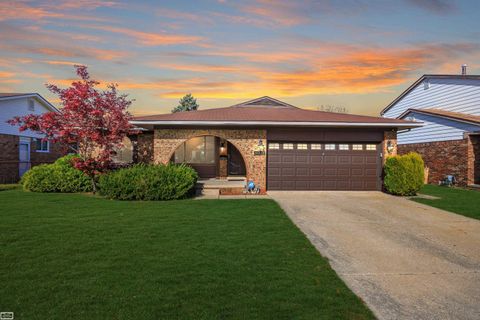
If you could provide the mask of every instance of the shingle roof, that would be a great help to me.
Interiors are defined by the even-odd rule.
[[[396,119],[337,113],[309,110],[298,108],[278,101],[267,97],[262,97],[248,102],[224,108],[218,108],[194,111],[134,117],[132,121],[136,124],[147,122],[158,124],[176,122],[188,123],[189,122],[237,122],[240,124],[243,122],[282,123],[352,123],[373,124],[382,124],[386,125],[390,124],[394,127],[400,124],[404,125],[417,123]],[[251,101],[256,101],[253,105]]]
[[[439,116],[451,119],[456,120],[478,124],[480,124],[480,116],[456,112],[453,112],[435,108],[429,108],[427,109],[409,109],[401,116],[403,117],[407,115],[408,113],[413,112],[421,113],[426,114],[437,116]]]

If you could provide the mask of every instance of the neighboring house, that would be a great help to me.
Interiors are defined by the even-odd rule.
[[[134,161],[141,162],[168,163],[188,163],[197,170],[201,178],[226,178],[232,176],[243,176],[259,185],[262,190],[381,190],[383,159],[387,154],[394,154],[396,150],[396,130],[416,127],[422,125],[414,122],[393,119],[316,111],[301,109],[269,97],[263,97],[225,108],[136,117],[131,123],[147,131],[132,138],[134,147]]]
[[[421,121],[425,126],[402,131],[398,133],[398,152],[402,154],[412,151],[420,153],[429,169],[429,183],[436,184],[447,175],[454,175],[461,187],[480,183],[480,75],[424,75],[414,83],[380,113],[383,117]]]
[[[39,114],[52,111],[59,112],[56,108],[40,95],[36,93],[0,93],[0,183],[13,183],[18,182],[19,178],[32,166],[42,163],[49,163],[54,161],[62,154],[59,146],[54,145],[47,141],[42,141],[42,136],[30,131],[19,132],[19,126],[12,126],[6,122],[16,116],[23,116],[29,114]]]

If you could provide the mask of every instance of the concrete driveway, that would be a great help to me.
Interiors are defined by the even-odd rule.
[[[401,198],[391,196],[378,192],[286,192],[268,192],[271,197],[279,203],[293,221],[307,236],[323,256],[327,257],[338,274],[355,293],[364,300],[379,319],[480,319],[480,221],[453,214]]]

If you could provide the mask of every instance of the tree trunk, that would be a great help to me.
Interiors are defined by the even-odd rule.
[[[91,177],[92,189],[93,194],[96,194],[97,190],[96,181],[95,182],[95,177],[93,177],[95,176]]]

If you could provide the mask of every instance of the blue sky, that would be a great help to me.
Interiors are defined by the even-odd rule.
[[[86,0],[66,1],[47,0],[43,1],[0,1],[0,92],[38,92],[55,103],[57,99],[45,89],[45,82],[66,86],[74,77],[73,64],[87,64],[93,77],[104,83],[117,82],[120,90],[135,99],[131,112],[138,115],[169,112],[183,95],[190,92],[198,98],[201,108],[222,107],[260,96],[268,95],[304,108],[317,108],[323,105],[341,106],[354,113],[375,115],[423,73],[460,73],[460,64],[467,63],[469,74],[479,73],[480,43],[479,1],[411,0],[385,1],[346,0],[342,1],[285,1],[263,0],[241,1],[108,1]]]

